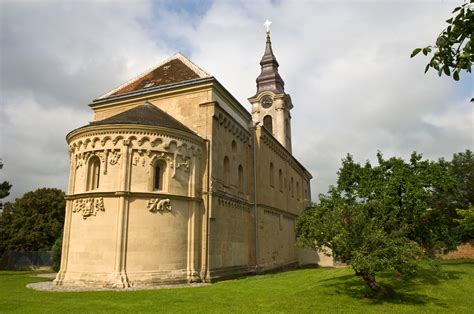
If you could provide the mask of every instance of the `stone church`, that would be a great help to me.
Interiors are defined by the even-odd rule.
[[[261,74],[257,77],[257,93],[249,98],[252,107],[251,114],[212,76],[178,53],[154,68],[96,99],[89,105],[93,112],[93,122],[70,132],[66,137],[69,147],[70,165],[61,267],[54,282],[58,285],[77,285],[95,287],[122,287],[194,282],[205,282],[317,262],[319,256],[296,248],[295,220],[310,202],[310,174],[292,154],[291,129],[291,110],[293,106],[290,95],[285,92],[283,80],[278,72],[279,65],[272,50],[270,35],[267,29],[265,52],[260,62]]]

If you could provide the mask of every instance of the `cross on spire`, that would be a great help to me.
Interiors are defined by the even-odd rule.
[[[264,25],[264,26],[266,30],[266,34],[269,35],[270,33],[270,25],[273,23],[267,19],[266,20],[263,25]]]

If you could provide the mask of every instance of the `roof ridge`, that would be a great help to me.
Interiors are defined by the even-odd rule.
[[[175,54],[156,65],[150,68],[144,72],[127,81],[119,86],[100,96],[95,99],[97,100],[106,98],[111,95],[125,87],[139,80],[160,67],[173,60],[179,60],[182,62],[198,76],[201,78],[211,77],[211,75],[198,66],[180,52],[175,53]]]

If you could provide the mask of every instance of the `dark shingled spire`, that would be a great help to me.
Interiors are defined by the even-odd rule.
[[[260,75],[256,78],[257,86],[257,94],[263,91],[268,90],[277,93],[284,93],[284,82],[278,72],[279,65],[273,53],[269,33],[267,33],[267,36],[265,52],[260,62],[261,67],[261,71]]]

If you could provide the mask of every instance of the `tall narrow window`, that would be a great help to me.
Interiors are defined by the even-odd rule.
[[[158,160],[160,161],[155,162],[153,168],[153,190],[157,190],[160,191],[164,189],[164,182],[166,167],[166,162],[162,160]]]
[[[298,200],[300,200],[300,190],[299,183],[297,180],[296,185],[297,199]]]
[[[94,190],[99,188],[100,170],[100,160],[98,156],[92,156],[89,160],[88,171],[87,190]]]
[[[273,128],[272,117],[270,115],[266,115],[263,119],[263,124],[264,126],[269,132],[273,134]]]
[[[283,170],[279,169],[279,187],[280,191],[283,191],[283,178],[282,171]]]
[[[239,191],[242,192],[243,192],[244,188],[244,178],[243,169],[242,165],[239,165],[238,170],[238,183]]]
[[[273,188],[274,184],[274,168],[273,163],[270,163],[270,167],[269,171],[271,172],[269,174],[270,186],[272,186]]]
[[[294,181],[292,176],[291,178],[291,184],[290,188],[291,192],[291,196],[294,197]]]
[[[154,171],[154,189],[157,190],[161,190],[162,188],[162,182],[161,173],[162,175],[161,167],[158,165],[156,165]]]
[[[223,179],[225,185],[228,186],[229,186],[230,180],[230,162],[228,157],[226,156],[224,157],[223,166]]]

